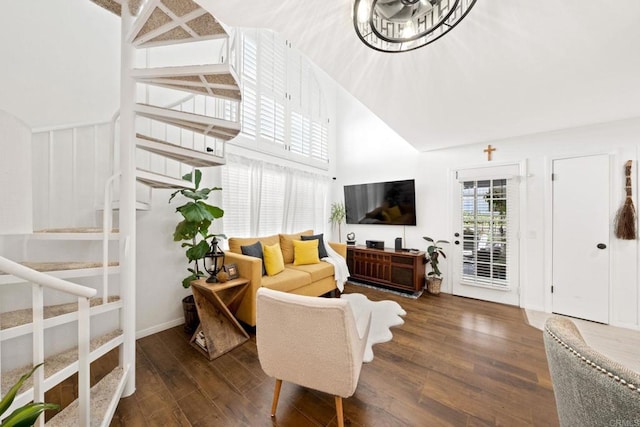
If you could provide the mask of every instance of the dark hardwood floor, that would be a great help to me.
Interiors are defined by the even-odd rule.
[[[393,329],[393,341],[373,346],[375,360],[364,365],[355,395],[343,400],[346,422],[353,426],[558,426],[556,408],[544,350],[541,331],[527,325],[523,311],[518,308],[442,294],[438,296],[425,295],[415,300],[359,286],[347,285],[346,293],[361,292],[373,300],[390,299],[399,302],[407,312],[404,325]],[[283,384],[276,419],[269,417],[274,380],[265,376],[259,365],[254,335],[247,343],[211,362],[188,344],[189,337],[180,326],[139,340],[137,346],[137,392],[130,397],[121,400],[111,426],[336,426],[334,397],[288,383]]]

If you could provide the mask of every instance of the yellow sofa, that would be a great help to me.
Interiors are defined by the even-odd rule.
[[[233,263],[237,265],[239,276],[250,280],[249,286],[236,312],[236,317],[243,322],[251,326],[256,326],[256,292],[261,287],[302,295],[313,296],[319,296],[332,291],[336,288],[333,265],[322,261],[316,264],[300,265],[293,265],[294,255],[293,240],[301,240],[302,235],[310,236],[314,234],[312,230],[307,230],[299,233],[289,234],[280,234],[262,237],[238,238],[232,238],[228,239],[229,249],[225,254],[225,264]],[[264,246],[280,245],[285,267],[283,271],[273,276],[262,275],[262,259],[242,254],[241,246],[251,245],[258,241]],[[346,259],[346,244],[329,242],[330,247]]]

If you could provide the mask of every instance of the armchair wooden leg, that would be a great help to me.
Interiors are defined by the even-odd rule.
[[[337,423],[338,427],[344,427],[344,420],[343,413],[342,398],[339,396],[335,396],[335,400],[337,419]]]
[[[282,379],[276,379],[273,400],[271,413],[271,417],[275,417],[280,392],[282,383]]]

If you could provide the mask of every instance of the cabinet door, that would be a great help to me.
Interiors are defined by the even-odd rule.
[[[391,259],[391,271],[390,280],[395,287],[395,285],[412,289],[415,287],[414,267],[414,257],[392,256]]]

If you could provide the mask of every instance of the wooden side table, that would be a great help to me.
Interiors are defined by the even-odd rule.
[[[205,279],[200,279],[191,283],[192,291],[200,320],[200,324],[191,338],[190,343],[210,360],[217,358],[247,341],[249,336],[233,314],[248,287],[249,279],[239,278],[222,283],[207,283]]]

